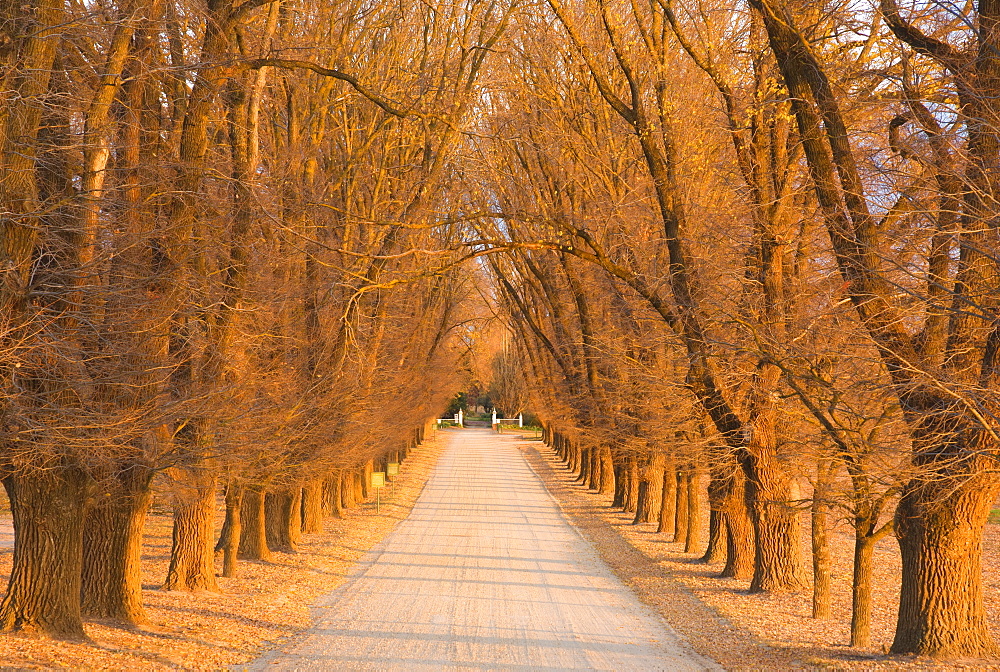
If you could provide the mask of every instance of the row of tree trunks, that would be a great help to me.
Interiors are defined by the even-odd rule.
[[[370,472],[376,460],[372,460],[367,465],[354,469],[338,469],[327,477],[312,479],[303,486],[274,489],[258,486],[237,489],[227,488],[227,515],[215,552],[225,551],[233,537],[237,540],[238,558],[243,560],[272,561],[274,551],[296,552],[302,534],[313,534],[322,531],[323,516],[342,518],[346,509],[354,508],[364,499],[362,495],[364,474]],[[401,450],[378,460],[380,465],[393,459],[401,460]],[[230,495],[239,492],[238,498]]]
[[[699,469],[685,468],[675,469],[673,459],[662,455],[654,455],[647,466],[640,470],[637,459],[623,456],[614,462],[608,446],[590,448],[586,461],[579,463],[578,468],[588,468],[589,487],[593,490],[605,489],[605,494],[615,493],[614,506],[627,511],[628,497],[634,497],[633,524],[657,522],[657,533],[672,533],[674,542],[683,542],[687,553],[699,552],[705,542],[702,536],[702,518],[704,514],[700,499],[703,477]],[[725,563],[719,577],[749,578],[753,576],[755,557],[753,525],[747,507],[745,477],[730,452],[722,451],[712,469],[708,486],[710,507],[708,547],[701,559],[708,563]],[[562,434],[549,430],[555,453],[563,456],[568,468],[572,470],[575,451],[570,441]]]

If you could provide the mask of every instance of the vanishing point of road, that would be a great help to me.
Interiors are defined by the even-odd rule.
[[[697,655],[614,575],[562,513],[519,450],[519,437],[495,435],[490,429],[449,431],[448,445],[412,511],[363,563],[360,572],[321,603],[314,627],[254,664],[254,669],[425,670],[679,670],[718,669],[714,662]]]

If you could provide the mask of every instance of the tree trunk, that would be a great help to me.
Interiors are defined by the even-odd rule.
[[[322,532],[323,506],[323,479],[313,479],[302,489],[301,522],[301,532],[308,534],[316,534]]]
[[[361,505],[365,500],[364,475],[364,469],[360,467],[352,470],[352,493],[355,507]]]
[[[695,553],[702,543],[702,509],[700,496],[702,477],[698,469],[694,468],[689,472],[687,502],[688,506],[687,527],[685,538],[685,553]]]
[[[906,486],[895,515],[895,529],[902,558],[902,580],[897,626],[891,652],[944,657],[993,656],[997,650],[989,631],[983,597],[981,569],[983,533],[990,509],[997,496],[993,475],[986,475],[968,478],[956,488],[940,476],[941,482],[929,482],[919,477]]]
[[[341,502],[344,509],[348,509],[352,508],[356,505],[355,500],[354,476],[352,470],[342,470],[340,473],[340,482]]]
[[[688,525],[688,519],[689,509],[688,505],[690,478],[690,471],[686,469],[682,470],[678,469],[676,473],[676,488],[675,492],[676,498],[674,532],[673,542],[680,542],[686,541]]]
[[[780,495],[761,494],[759,489],[748,478],[746,489],[749,510],[754,529],[755,553],[755,569],[749,592],[779,592],[801,590],[805,585],[800,556],[798,511],[780,499],[787,498],[787,490],[783,490]]]
[[[625,496],[623,504],[623,511],[627,513],[635,511],[637,502],[639,475],[638,461],[634,455],[630,455],[627,459],[626,464],[626,483]]]
[[[273,551],[279,551],[296,554],[301,535],[301,488],[294,487],[273,492],[266,492],[264,500],[265,529],[268,547]]]
[[[639,524],[642,520],[644,511],[645,511],[648,505],[648,494],[650,484],[648,480],[643,479],[639,483],[638,487],[636,512],[632,522],[633,526]]]
[[[620,456],[615,456],[613,465],[614,483],[614,494],[612,504],[612,508],[620,508],[624,506],[626,494],[627,484],[626,486],[625,464]]]
[[[87,477],[74,468],[55,467],[50,469],[8,476],[3,481],[11,505],[15,536],[13,563],[6,595],[0,605],[0,631],[24,631],[61,639],[85,639],[80,605],[83,546],[83,523],[85,510]]]
[[[742,470],[733,467],[727,486],[723,504],[723,515],[726,531],[726,564],[720,574],[720,578],[729,577],[743,579],[752,577],[754,573],[756,551],[753,526],[748,512],[745,493],[746,481]]]
[[[791,479],[777,458],[777,398],[775,394],[781,374],[780,369],[772,363],[762,360],[754,377],[749,407],[748,440],[738,453],[738,459],[746,477],[745,494],[747,506],[754,529],[755,553],[755,569],[750,588],[750,592],[780,592],[801,590],[807,584],[801,560],[798,511],[788,503]]]
[[[855,533],[854,558],[852,592],[851,647],[869,647],[871,643],[871,610],[872,598],[871,589],[873,562],[873,553],[875,541],[872,537],[862,533]]]
[[[149,622],[142,601],[141,558],[143,528],[151,500],[150,484],[152,471],[140,465],[130,465],[116,475],[105,490],[99,493],[94,505],[85,516],[81,586],[81,608],[83,617],[114,620],[127,625],[139,625]]]
[[[225,502],[226,506],[226,515],[222,533],[216,548],[217,553],[220,549],[223,553],[223,569],[222,576],[228,578],[235,578],[237,574],[237,560],[242,531],[242,521],[241,514],[243,494],[243,488],[232,483],[226,488]]]
[[[596,491],[600,490],[601,474],[601,445],[594,445],[589,452],[589,461],[590,459],[588,489]]]
[[[649,466],[646,471],[649,484],[646,504],[642,511],[642,517],[640,522],[645,523],[657,522],[661,506],[661,499],[665,469],[665,458],[663,454],[658,453],[653,455]]]
[[[709,537],[706,551],[700,560],[708,564],[723,562],[726,557],[726,523],[723,510],[725,501],[726,489],[726,481],[729,476],[728,470],[714,460],[709,475],[709,481],[707,489],[709,502]]]
[[[661,497],[661,504],[658,521],[657,534],[668,531],[674,531],[675,525],[677,493],[677,475],[674,466],[673,457],[667,459],[665,463]]]
[[[214,525],[217,482],[215,476],[204,473],[198,474],[186,472],[187,480],[174,486],[178,490],[175,494],[173,535],[170,563],[163,589],[179,591],[199,591],[218,592],[214,563]]]
[[[581,448],[580,452],[579,469],[579,474],[575,482],[586,485],[590,476],[590,457],[591,449],[589,446]]]
[[[828,537],[828,505],[827,498],[830,485],[829,481],[833,474],[830,466],[821,461],[817,469],[817,479],[811,506],[811,538],[813,569],[812,618],[825,619],[831,616],[831,561]]]
[[[616,485],[614,465],[610,447],[605,445],[601,449],[600,462],[601,460],[601,478],[599,488],[599,494],[604,495],[614,494]]]
[[[709,514],[709,537],[707,547],[701,561],[707,564],[716,564],[724,561],[726,557],[726,530],[725,519],[722,511],[716,508],[711,508]]]
[[[368,499],[372,495],[371,476],[374,470],[373,465],[373,460],[367,460],[363,466],[361,472],[361,495],[360,499],[363,501]]]
[[[272,554],[267,542],[265,508],[265,497],[262,489],[255,487],[245,489],[242,497],[240,517],[241,521],[241,532],[239,537],[238,558],[248,560],[272,561]]]
[[[342,519],[344,515],[343,511],[342,490],[342,473],[338,470],[326,479],[324,493],[326,514],[337,519]]]

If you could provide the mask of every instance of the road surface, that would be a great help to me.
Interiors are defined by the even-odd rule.
[[[432,670],[558,670],[591,669],[624,671],[716,669],[716,664],[691,652],[660,618],[644,605],[615,577],[586,540],[570,525],[520,452],[518,437],[496,435],[490,430],[450,430],[450,442],[411,513],[361,565],[355,576],[318,606],[314,627],[256,662],[251,669]]]

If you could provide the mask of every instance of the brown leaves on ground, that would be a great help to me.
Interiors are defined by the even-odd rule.
[[[91,643],[70,643],[36,639],[22,635],[0,635],[0,666],[24,669],[65,668],[99,670],[218,669],[249,662],[281,640],[310,626],[310,606],[321,596],[333,591],[349,577],[353,566],[409,514],[445,443],[433,438],[415,450],[401,466],[401,472],[393,485],[382,492],[381,513],[376,513],[374,500],[347,512],[344,519],[325,519],[323,533],[305,536],[297,554],[276,553],[274,563],[240,561],[238,578],[218,578],[222,594],[189,594],[159,590],[169,563],[172,519],[164,498],[159,499],[147,521],[143,560],[144,599],[151,625],[137,631],[100,623],[85,624]],[[0,550],[0,572],[4,581],[9,577],[13,549]],[[221,554],[216,567],[221,574]]]

